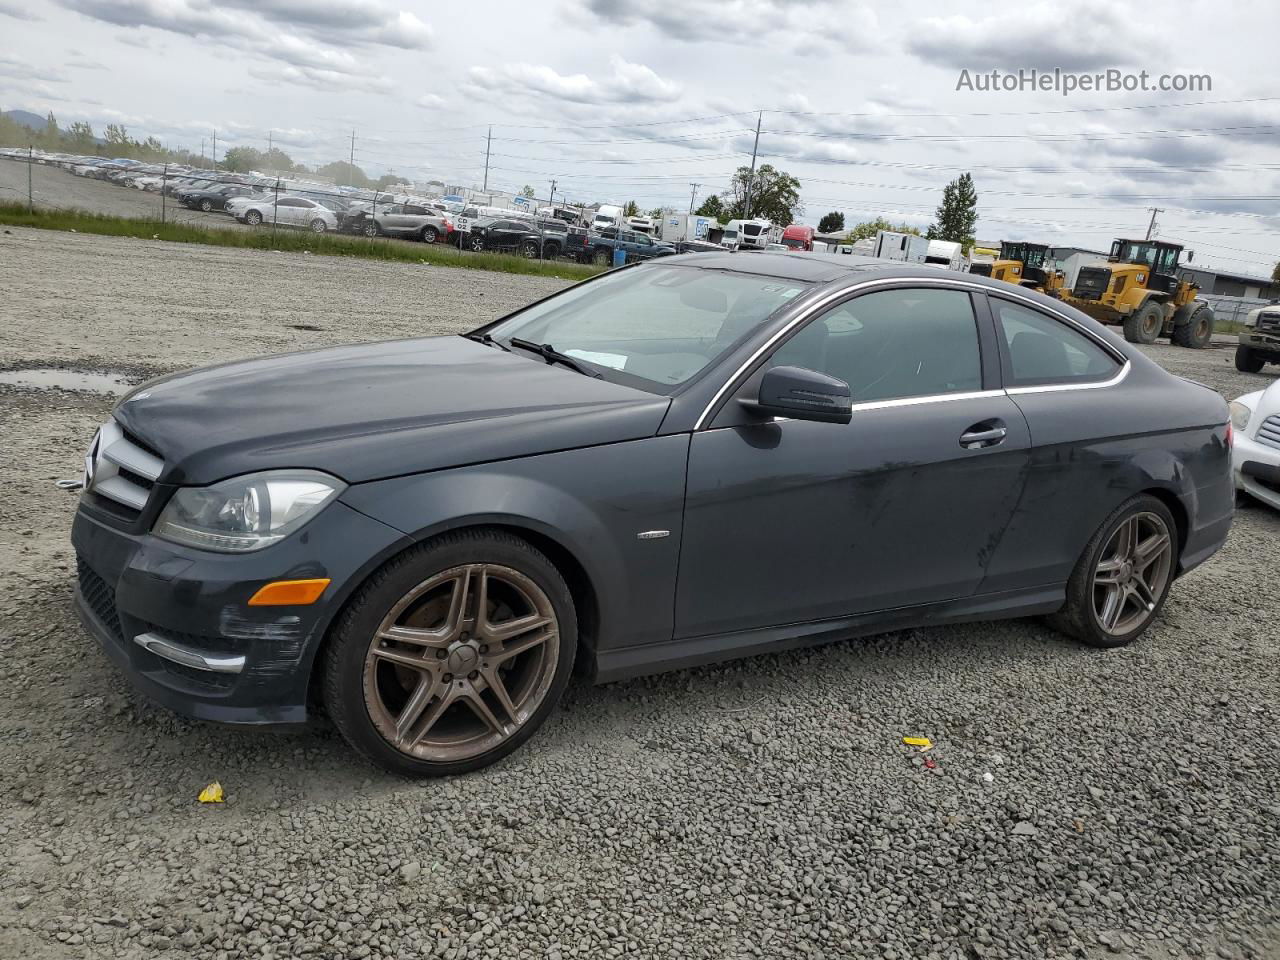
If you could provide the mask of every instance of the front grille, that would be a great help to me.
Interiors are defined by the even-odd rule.
[[[1256,326],[1260,330],[1280,330],[1280,312],[1264,312],[1259,315]]]
[[[112,588],[78,556],[77,558],[77,573],[80,591],[87,605],[96,617],[109,631],[117,641],[123,642],[123,630],[120,623]]]
[[[100,428],[87,457],[86,490],[97,497],[112,501],[125,509],[112,511],[127,517],[137,516],[147,504],[151,491],[164,468],[164,461],[151,447],[123,429],[113,418]]]
[[[1084,300],[1099,300],[1106,289],[1111,279],[1111,271],[1105,268],[1095,267],[1083,267],[1079,270],[1073,294],[1076,298]]]
[[[1280,414],[1270,416],[1259,426],[1256,436],[1257,442],[1280,448]]]

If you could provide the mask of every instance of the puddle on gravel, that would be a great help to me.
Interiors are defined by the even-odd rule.
[[[32,369],[0,370],[0,384],[30,389],[57,389],[73,391],[87,391],[122,395],[132,387],[131,381],[123,375],[62,368],[36,368]]]

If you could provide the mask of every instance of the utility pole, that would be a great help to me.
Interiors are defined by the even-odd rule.
[[[201,142],[201,161],[203,164],[205,157],[205,146],[208,138],[202,137]]]
[[[482,192],[487,193],[487,182],[489,169],[490,153],[492,130],[492,126],[489,125],[486,146],[486,151],[484,177]]]
[[[751,195],[757,158],[758,147],[761,127],[762,111],[759,111],[758,116],[749,175],[747,182],[745,194],[745,202],[744,219],[751,219]]]
[[[217,170],[216,135],[216,129],[212,131],[212,147],[211,151],[212,163],[214,170]]]
[[[689,209],[689,214],[693,213],[696,200],[697,191],[700,185],[697,183],[691,183],[691,199]]]
[[[1163,208],[1157,208],[1153,207],[1147,209],[1150,209],[1152,214],[1146,234],[1146,240],[1151,240],[1156,226],[1156,218],[1158,213],[1164,212]]]
[[[351,136],[350,159],[349,157],[348,185],[353,185],[354,173],[354,155],[356,132],[353,127]],[[375,205],[376,203],[376,192],[375,194]]]
[[[34,162],[33,157],[33,146],[29,144],[28,153],[28,212],[33,213],[33,198],[32,171]]]
[[[551,186],[549,204],[554,208],[554,197],[557,181],[558,180],[552,179],[549,186]]]

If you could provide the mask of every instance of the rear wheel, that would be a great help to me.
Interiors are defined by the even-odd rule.
[[[435,243],[438,238],[438,233],[434,227],[427,226],[422,229],[421,238],[422,242],[429,244]]]
[[[1261,371],[1266,362],[1263,356],[1244,344],[1237,345],[1235,356],[1235,366],[1237,370],[1243,372],[1256,373]]]
[[[1123,325],[1125,339],[1130,342],[1149,344],[1155,342],[1161,331],[1164,319],[1164,312],[1162,306],[1158,302],[1148,301],[1145,305],[1125,319]]]
[[[385,769],[411,776],[440,776],[467,772],[495,762],[529,739],[554,708],[569,680],[576,648],[576,618],[569,590],[551,561],[525,541],[499,531],[472,531],[438,537],[390,562],[363,587],[336,624],[324,665],[324,697],[334,724],[357,751]]]
[[[601,249],[596,251],[593,255],[592,259],[595,264],[599,266],[608,266],[610,262],[610,254],[605,250]]]
[[[1066,602],[1062,610],[1049,619],[1055,627],[1091,646],[1109,648],[1124,646],[1139,636],[1159,614],[1176,571],[1177,528],[1167,507],[1158,499],[1145,493],[1129,500],[1110,515],[1087,545],[1068,582]]]
[[[315,218],[310,223],[310,229],[315,233],[324,233],[327,229],[327,225],[324,220],[320,218]]]
[[[1174,344],[1189,348],[1206,348],[1211,341],[1214,324],[1214,314],[1206,304],[1201,303],[1193,307],[1187,316],[1188,307],[1180,308],[1175,317],[1175,324],[1171,339]]]

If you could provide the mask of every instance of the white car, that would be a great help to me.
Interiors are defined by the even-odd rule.
[[[251,202],[229,205],[229,211],[237,220],[253,226],[274,221],[277,225],[303,227],[319,233],[337,229],[338,221],[335,212],[315,201],[304,197],[285,195],[276,199],[271,196],[255,198]]]
[[[1230,404],[1232,424],[1234,429],[1233,472],[1236,488],[1280,510],[1280,379],[1263,390],[1247,394],[1238,398]]]

